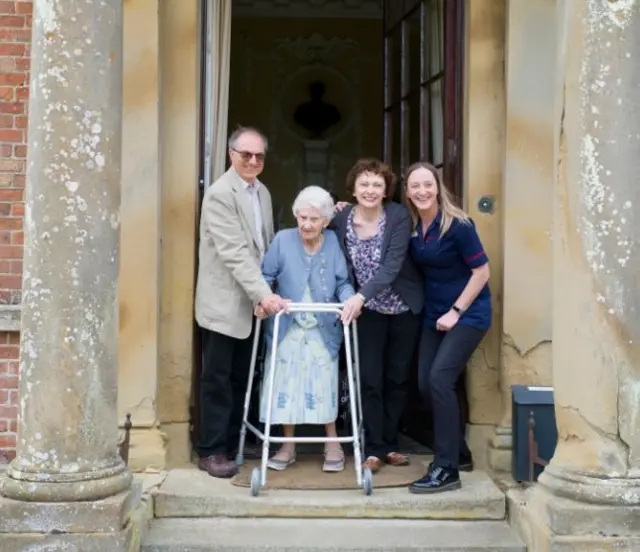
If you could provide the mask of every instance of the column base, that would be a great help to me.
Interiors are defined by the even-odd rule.
[[[590,474],[575,472],[563,469],[551,463],[545,469],[539,478],[539,483],[557,495],[587,503],[617,506],[621,505],[634,506],[640,505],[640,478],[636,477],[631,478],[611,477],[595,477]]]
[[[488,462],[491,469],[500,472],[512,472],[512,449],[513,445],[512,434],[512,430],[511,426],[498,426],[489,444],[488,451]]]
[[[550,552],[600,552],[604,550],[615,550],[620,552],[640,550],[640,506],[587,503],[559,496],[539,483],[527,490],[513,489],[507,493],[510,522],[530,550]]]
[[[132,474],[122,461],[114,466],[90,473],[59,473],[53,474],[21,471],[17,466],[15,459],[7,471],[6,476],[0,483],[0,495],[16,500],[27,502],[73,502],[97,500],[116,495],[129,489],[132,482]]]
[[[142,495],[141,485],[137,483],[130,490],[103,500],[80,502],[36,503],[19,501],[0,497],[0,532],[3,552],[21,552],[28,549],[49,550],[81,550],[85,552],[130,552],[139,550],[147,525],[153,514],[150,502],[141,499]]]

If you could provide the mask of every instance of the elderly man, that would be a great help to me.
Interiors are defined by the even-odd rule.
[[[269,191],[257,178],[263,169],[268,140],[258,131],[251,128],[238,128],[229,139],[230,169],[209,187],[204,196],[201,215],[198,276],[195,303],[196,319],[203,331],[203,366],[200,385],[200,440],[195,449],[200,456],[198,467],[215,477],[231,477],[238,471],[233,459],[237,450],[252,347],[253,319],[254,306],[259,305],[270,315],[285,307],[285,301],[273,292],[261,275],[261,262],[266,249],[274,234],[272,207]],[[245,456],[252,457],[257,451],[245,450]]]

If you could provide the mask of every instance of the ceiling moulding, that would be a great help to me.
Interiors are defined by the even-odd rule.
[[[232,6],[232,16],[249,17],[330,18],[356,18],[377,19],[382,18],[382,0],[233,0]]]

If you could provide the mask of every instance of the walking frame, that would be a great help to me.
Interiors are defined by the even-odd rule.
[[[324,437],[271,437],[271,425],[273,394],[275,382],[276,358],[281,317],[285,311],[280,311],[275,315],[271,353],[269,358],[270,368],[266,390],[268,397],[265,418],[265,426],[264,433],[249,422],[248,418],[260,339],[261,320],[257,318],[251,361],[249,377],[245,399],[243,419],[240,436],[239,452],[235,462],[240,466],[244,461],[243,455],[247,429],[262,441],[262,455],[260,468],[254,468],[251,477],[251,496],[258,496],[260,489],[267,484],[267,465],[271,443],[352,443],[357,486],[363,488],[366,495],[370,495],[373,489],[371,469],[362,467],[364,441],[360,372],[357,325],[355,321],[343,326],[351,418],[352,436],[332,438]],[[290,303],[287,313],[305,312],[312,313],[334,313],[338,316],[342,314],[343,303]]]

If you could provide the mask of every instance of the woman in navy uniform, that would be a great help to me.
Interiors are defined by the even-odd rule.
[[[465,439],[465,421],[461,419],[460,410],[455,386],[471,357],[490,327],[492,315],[491,297],[488,282],[490,274],[488,260],[471,217],[454,204],[448,190],[442,185],[437,169],[430,164],[421,162],[410,166],[405,175],[405,200],[413,221],[413,231],[410,244],[410,255],[424,275],[425,296],[422,330],[419,349],[419,387],[423,399],[429,403],[433,411],[435,456],[425,476],[411,484],[410,491],[416,493],[430,493],[458,489],[461,485],[459,475],[461,465],[471,465],[471,455]]]

